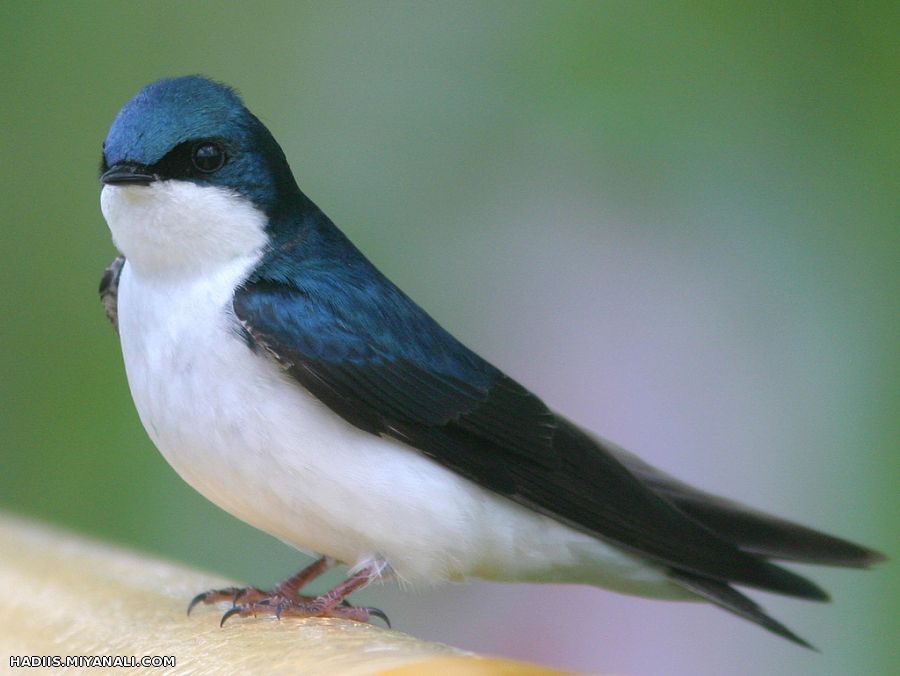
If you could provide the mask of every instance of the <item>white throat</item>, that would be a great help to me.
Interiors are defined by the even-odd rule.
[[[215,186],[201,186],[187,181],[168,180],[154,182],[146,186],[134,185],[125,186],[105,185],[101,193],[101,209],[110,229],[115,245],[128,259],[135,272],[143,276],[162,274],[168,276],[191,275],[258,253],[268,240],[265,232],[266,216],[246,198],[234,192]]]

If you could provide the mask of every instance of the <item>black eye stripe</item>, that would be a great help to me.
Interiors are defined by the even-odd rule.
[[[225,144],[222,140],[213,138],[185,142],[178,145],[171,150],[157,163],[148,168],[151,173],[162,179],[205,179],[226,164],[229,158],[228,151]]]

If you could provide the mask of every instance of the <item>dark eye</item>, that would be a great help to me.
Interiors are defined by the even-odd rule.
[[[204,141],[196,144],[192,150],[191,160],[195,168],[201,172],[206,173],[211,173],[220,169],[225,163],[227,159],[224,148],[220,143]]]

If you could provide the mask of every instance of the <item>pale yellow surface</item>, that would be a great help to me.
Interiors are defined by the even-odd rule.
[[[565,673],[538,665],[503,659],[472,656],[444,656],[431,658],[402,666],[380,671],[381,676],[416,676],[423,674],[430,676],[548,676],[561,675]]]
[[[270,618],[234,619],[223,629],[218,625],[222,610],[199,606],[191,617],[185,615],[186,604],[199,590],[236,584],[228,580],[0,513],[0,672],[7,672],[10,655],[175,655],[176,668],[101,670],[105,673],[151,674],[363,674],[475,676],[536,676],[561,673],[549,669],[501,659],[479,658],[447,646],[418,640],[408,635],[366,624],[322,619],[279,621]],[[40,669],[21,669],[18,673],[42,673]]]

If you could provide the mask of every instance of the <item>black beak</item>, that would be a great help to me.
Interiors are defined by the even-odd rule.
[[[100,180],[103,184],[110,185],[147,185],[156,180],[155,176],[147,172],[146,167],[133,163],[124,162],[115,164],[106,171],[100,176]]]

